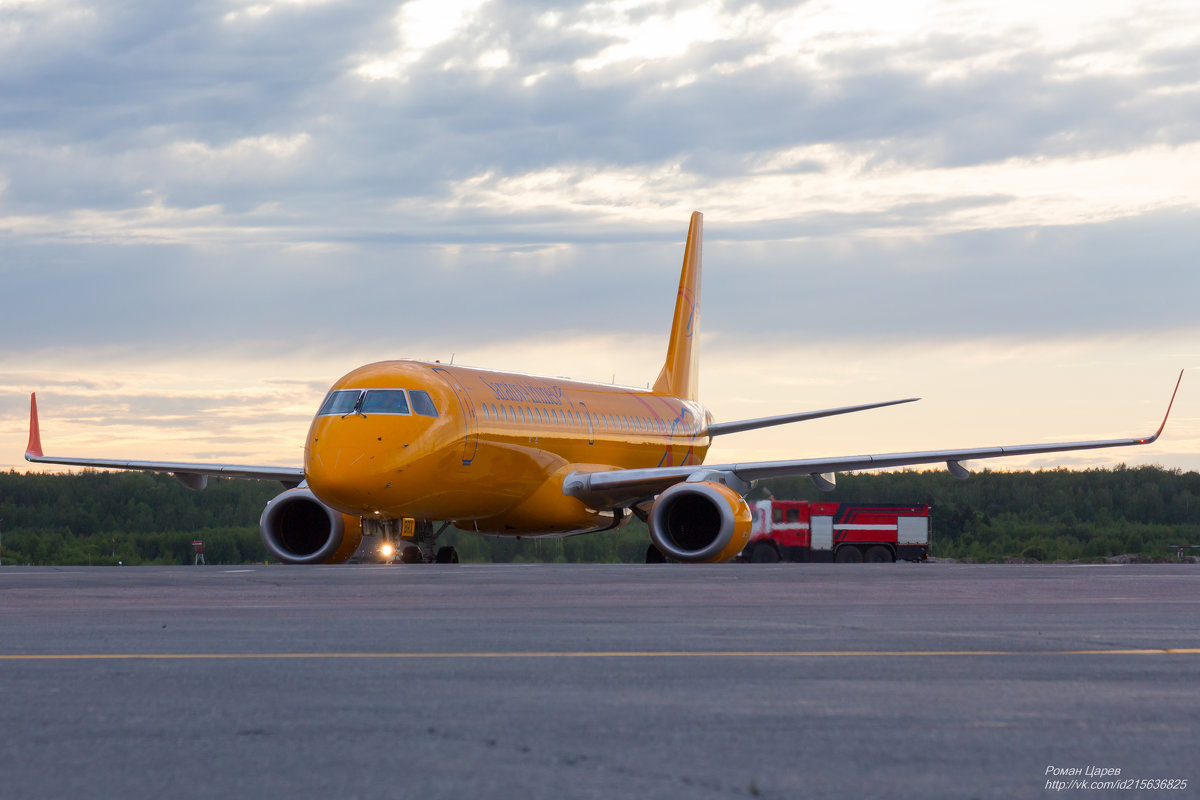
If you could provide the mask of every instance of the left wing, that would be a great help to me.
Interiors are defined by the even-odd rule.
[[[27,461],[35,463],[46,463],[107,469],[122,469],[169,473],[186,486],[193,489],[203,489],[207,484],[208,477],[227,477],[278,481],[290,488],[297,486],[305,480],[303,468],[201,463],[117,460],[71,457],[45,456],[42,449],[35,392],[31,397],[31,405],[29,438],[25,457]]]
[[[752,482],[760,479],[808,474],[820,490],[827,491],[834,489],[834,473],[841,471],[853,471],[945,462],[950,473],[958,478],[966,478],[969,474],[962,461],[1011,456],[1150,444],[1156,441],[1164,429],[1182,377],[1182,370],[1162,423],[1153,435],[1136,438],[988,447],[969,449],[926,451],[813,459],[617,470],[601,472],[572,472],[564,478],[563,493],[580,500],[593,509],[627,507],[645,501],[679,482],[712,480],[728,485],[744,494]]]
[[[707,433],[711,436],[716,436],[803,421],[839,415],[918,401],[918,397],[905,399],[797,413],[723,423],[713,423],[708,426]]]

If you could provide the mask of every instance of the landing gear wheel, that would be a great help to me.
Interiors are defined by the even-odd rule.
[[[869,548],[866,552],[864,559],[866,563],[890,563],[895,560],[890,549],[881,545],[877,545]]]
[[[863,553],[858,547],[851,545],[843,545],[837,552],[834,560],[838,563],[861,563],[863,560]]]
[[[760,542],[755,544],[750,553],[750,561],[753,563],[777,563],[781,561],[781,556],[776,546],[768,542]]]
[[[443,564],[444,563],[450,563],[455,564],[459,563],[459,557],[455,548],[451,546],[445,546],[438,549],[435,559],[435,563]]]
[[[651,564],[666,563],[666,559],[659,549],[654,544],[650,544],[647,548],[645,560],[647,564]]]
[[[408,545],[403,548],[400,555],[399,562],[406,564],[411,564],[422,563],[422,559],[420,549],[414,545]]]

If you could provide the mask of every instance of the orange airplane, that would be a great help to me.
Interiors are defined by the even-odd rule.
[[[303,468],[57,457],[43,455],[35,395],[31,397],[30,439],[25,457],[31,462],[170,473],[190,488],[203,489],[209,476],[278,480],[288,489],[268,503],[259,524],[269,554],[280,561],[300,564],[345,562],[361,548],[364,535],[381,543],[364,549],[388,561],[398,547],[402,561],[457,562],[453,548],[436,548],[437,538],[450,523],[463,530],[502,536],[562,536],[615,528],[635,515],[647,522],[651,539],[647,561],[720,562],[735,558],[749,539],[752,514],[744,498],[756,479],[806,474],[823,490],[833,490],[836,472],[944,462],[955,477],[966,478],[965,460],[1154,443],[1164,428],[1174,395],[1157,433],[1139,438],[749,463],[705,465],[703,460],[714,436],[909,402],[915,398],[720,423],[697,401],[702,215],[696,211],[691,219],[665,363],[652,389],[639,389],[409,360],[384,361],[360,367],[334,383],[307,431]]]

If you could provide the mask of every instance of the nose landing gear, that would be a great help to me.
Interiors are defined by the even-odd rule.
[[[445,546],[435,549],[435,543],[450,523],[445,521],[435,533],[432,521],[405,519],[380,519],[363,517],[362,522],[365,542],[371,542],[367,547],[377,551],[379,560],[385,563],[399,562],[404,564],[427,563],[459,563],[459,558],[454,546]],[[379,536],[378,540],[373,541],[373,536]]]

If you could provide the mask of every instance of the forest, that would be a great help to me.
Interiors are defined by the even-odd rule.
[[[1018,471],[982,471],[961,482],[942,470],[841,474],[833,493],[819,493],[807,478],[763,480],[749,495],[750,501],[767,497],[847,502],[924,503],[932,506],[932,556],[973,561],[1091,561],[1128,554],[1144,560],[1175,560],[1175,546],[1200,545],[1200,474],[1156,467],[1116,467],[1111,469]],[[256,524],[266,502],[283,489],[272,482],[214,479],[205,491],[192,491],[166,475],[88,471],[71,474],[0,473],[0,557],[4,565],[81,565],[192,564],[194,538],[204,541],[207,564],[263,563],[267,557]],[[553,561],[558,562],[642,562],[649,539],[644,525],[636,520],[617,531],[556,539],[486,537],[450,530],[438,544],[454,544],[463,562]]]

